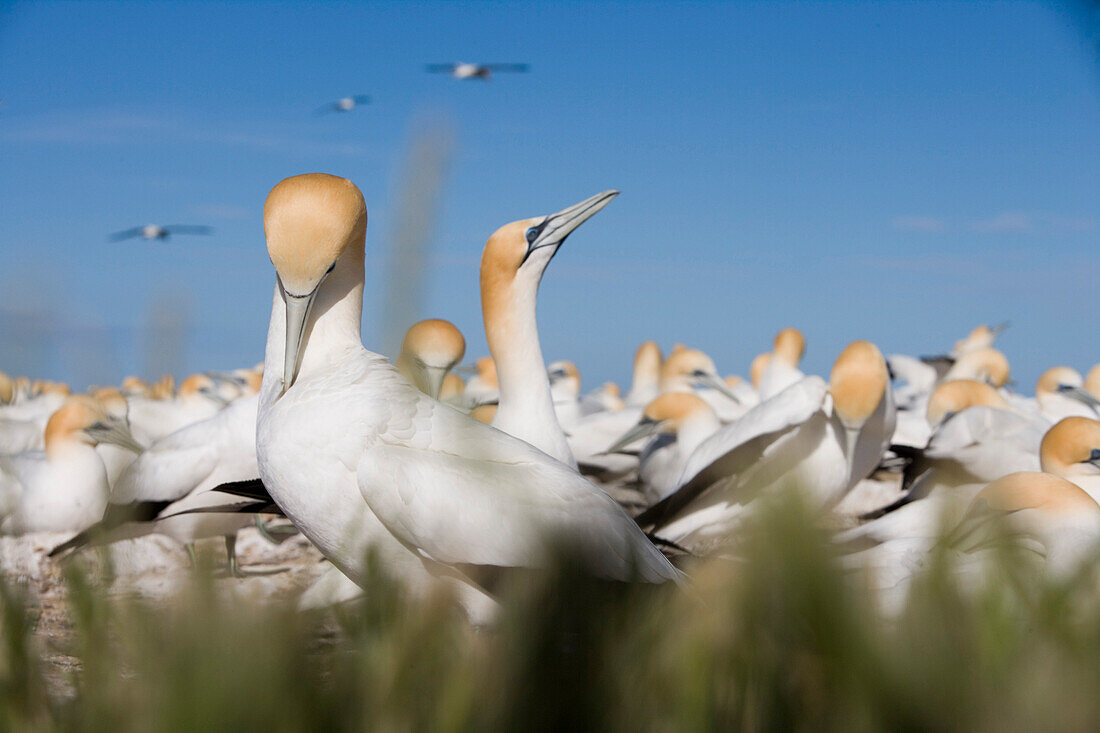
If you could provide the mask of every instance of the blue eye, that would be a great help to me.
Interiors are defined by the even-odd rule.
[[[531,243],[536,239],[538,235],[538,230],[533,227],[526,230],[526,242]]]

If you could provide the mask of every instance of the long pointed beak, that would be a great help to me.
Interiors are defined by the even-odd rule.
[[[528,253],[543,246],[560,245],[569,234],[603,208],[615,197],[620,193],[616,190],[608,190],[590,197],[581,202],[560,211],[547,217],[537,238],[529,244]]]
[[[1090,458],[1086,462],[1090,463],[1100,469],[1100,449],[1095,448],[1090,451]]]
[[[92,432],[94,439],[101,444],[111,444],[119,446],[136,454],[142,453],[146,447],[138,443],[130,431],[123,423],[113,422],[97,423]]]
[[[658,430],[661,424],[660,422],[647,419],[643,419],[629,430],[622,436],[609,448],[601,452],[601,455],[607,455],[619,451],[638,440],[653,434]]]
[[[1084,404],[1096,411],[1100,405],[1100,401],[1089,392],[1081,387],[1062,386],[1059,390],[1068,397]]]
[[[431,366],[426,366],[424,370],[424,376],[426,383],[426,393],[438,401],[442,385],[448,371],[445,367]]]
[[[1006,330],[1010,325],[1010,321],[1006,321],[990,327],[990,331],[994,337],[998,336]]]
[[[704,372],[697,372],[694,376],[699,385],[714,389],[733,401],[740,405],[740,399],[733,393],[722,379],[715,375]]]
[[[310,293],[303,295],[298,295],[287,292],[280,284],[286,312],[286,334],[283,385],[283,394],[293,385],[298,373],[300,350],[305,328],[316,294],[320,287],[320,282]]]

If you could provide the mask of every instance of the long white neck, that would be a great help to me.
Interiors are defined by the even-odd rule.
[[[576,468],[576,463],[555,413],[552,395],[539,340],[536,317],[536,301],[538,281],[518,272],[516,277],[489,298],[483,297],[483,318],[489,348],[496,365],[499,385],[499,405],[492,425],[531,444],[565,464]]]
[[[721,427],[721,423],[713,410],[709,409],[700,409],[683,421],[677,432],[677,442],[682,454],[685,458],[689,457],[702,442],[716,432]]]
[[[361,337],[362,300],[364,283],[364,251],[351,246],[339,259],[334,270],[323,282],[316,296],[303,334],[299,360],[300,366],[295,384],[308,381],[313,374],[325,369],[336,355],[363,348]],[[274,294],[265,355],[261,402],[268,403],[282,392],[286,333],[286,308],[277,284]]]

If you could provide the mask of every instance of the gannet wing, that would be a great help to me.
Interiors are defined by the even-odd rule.
[[[171,234],[208,235],[213,234],[213,228],[209,226],[203,225],[173,224],[162,227],[165,231]]]
[[[144,228],[142,227],[136,227],[131,229],[120,231],[109,235],[108,239],[112,242],[116,242],[140,236],[142,235]]]
[[[432,73],[446,73],[453,72],[457,65],[456,63],[434,63],[425,65],[425,70]]]
[[[486,69],[495,72],[527,72],[529,69],[529,64],[523,63],[488,63],[486,64],[479,64],[480,68]]]
[[[740,419],[722,428],[703,442],[688,459],[677,490],[638,516],[637,521],[641,527],[660,527],[679,514],[708,489],[738,476],[758,463],[766,451],[785,435],[808,420],[824,406],[828,392],[824,380],[817,376],[809,376],[790,386],[770,399],[755,406]]]
[[[358,466],[358,484],[363,497],[380,521],[403,543],[424,553],[436,561],[450,565],[486,565],[502,567],[544,567],[555,548],[574,553],[598,576],[610,579],[655,582],[679,579],[679,574],[609,496],[567,467],[543,455],[541,460],[510,463],[380,442],[366,450]]]

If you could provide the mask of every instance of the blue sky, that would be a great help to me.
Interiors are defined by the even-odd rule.
[[[1025,392],[1045,367],[1061,362],[1083,370],[1100,360],[1096,286],[1100,277],[1100,67],[1079,7],[1034,3],[355,3],[36,3],[0,7],[0,368],[86,383],[144,371],[147,313],[155,307],[178,309],[187,325],[179,374],[260,361],[274,276],[262,242],[261,209],[267,190],[284,176],[315,170],[348,176],[364,190],[370,212],[364,338],[379,349],[383,270],[405,158],[416,130],[446,129],[455,141],[425,273],[427,299],[415,317],[448,317],[467,334],[469,359],[485,352],[477,285],[477,261],[487,235],[507,221],[550,213],[603,189],[619,188],[623,195],[571,237],[545,274],[538,316],[545,357],[575,359],[589,388],[606,379],[628,381],[631,352],[642,339],[705,348],[725,373],[742,373],[781,326],[798,325],[807,335],[806,370],[826,374],[838,351],[853,338],[873,339],[885,352],[940,353],[979,322],[1013,322],[1000,342]],[[457,60],[529,62],[532,72],[479,83],[426,74],[423,63]],[[148,222],[205,223],[217,228],[212,237],[109,244],[108,233]],[[317,105],[354,92],[370,94],[375,103],[346,115],[313,116]]]

